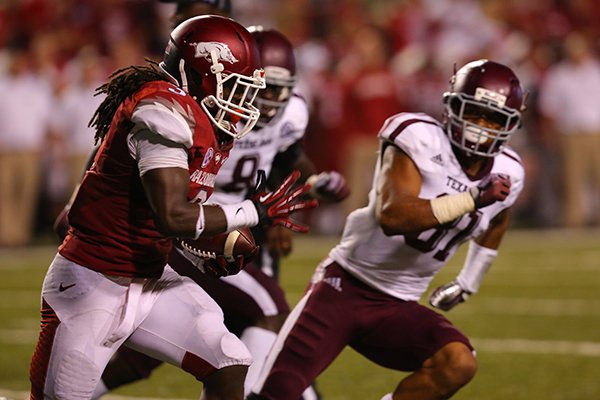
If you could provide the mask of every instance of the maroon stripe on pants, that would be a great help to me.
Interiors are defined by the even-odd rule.
[[[41,317],[40,332],[37,344],[30,365],[30,379],[31,385],[30,400],[43,400],[44,396],[44,386],[56,331],[60,323],[60,320],[52,308],[42,298]]]

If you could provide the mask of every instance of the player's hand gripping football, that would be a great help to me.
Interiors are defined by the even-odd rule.
[[[435,289],[429,296],[429,304],[434,307],[445,311],[449,311],[457,305],[466,301],[471,294],[471,293],[461,288],[461,287],[457,281],[453,281]]]
[[[215,258],[205,257],[207,258],[196,256],[189,251],[182,249],[180,252],[188,261],[203,273],[219,277],[234,275],[240,272],[252,259],[252,257],[244,257],[244,255],[238,255],[232,260],[228,259],[222,255],[216,255]]]
[[[315,198],[322,200],[333,202],[340,202],[350,195],[350,190],[344,177],[338,171],[326,171],[313,175],[307,179],[307,184],[311,185],[310,194]]]
[[[242,255],[239,255],[234,258],[234,260],[228,260],[225,256],[221,255],[217,255],[216,258],[210,258],[204,260],[203,268],[205,273],[210,273],[218,277],[222,277],[236,274],[240,272],[250,262],[253,257],[246,258]]]
[[[291,188],[300,176],[300,172],[296,170],[286,177],[279,187],[271,192],[266,192],[266,173],[262,170],[258,170],[256,184],[253,190],[249,194],[249,198],[253,203],[257,211],[259,218],[259,224],[268,225],[281,225],[294,231],[303,233],[308,232],[309,228],[307,226],[294,221],[289,217],[292,213],[297,211],[316,207],[318,204],[318,200],[300,200],[300,196],[309,191],[311,186],[307,184],[296,188]]]
[[[475,186],[470,188],[469,191],[475,202],[475,205],[477,209],[490,205],[496,202],[505,200],[510,193],[511,182],[509,176],[501,174],[489,174]]]

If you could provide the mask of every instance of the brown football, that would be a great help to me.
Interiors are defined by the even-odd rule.
[[[175,243],[179,248],[193,256],[201,258],[216,258],[217,255],[223,255],[227,261],[234,261],[237,256],[242,255],[247,262],[257,254],[258,247],[249,228],[241,228],[230,232],[218,234],[212,237],[201,237],[197,239],[189,238],[175,240]]]

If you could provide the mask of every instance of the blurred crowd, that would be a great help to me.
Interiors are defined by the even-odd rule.
[[[354,194],[340,207],[321,210],[313,229],[327,233],[338,232],[345,213],[366,203],[377,144],[375,135],[387,117],[402,111],[425,112],[441,120],[443,111],[442,95],[455,66],[478,58],[490,58],[513,67],[529,94],[523,127],[510,143],[521,154],[527,173],[526,189],[516,207],[515,225],[530,227],[583,227],[600,225],[600,120],[600,1],[588,0],[233,0],[234,17],[244,25],[260,24],[282,30],[296,47],[300,74],[299,89],[311,105],[311,118],[305,148],[319,169],[338,169],[348,178]],[[87,125],[101,99],[93,93],[115,69],[144,62],[145,58],[160,60],[171,27],[172,4],[149,0],[4,0],[0,2],[0,246],[26,245],[37,235],[47,233],[58,211],[63,207],[80,177],[88,153],[94,144],[94,134]]]

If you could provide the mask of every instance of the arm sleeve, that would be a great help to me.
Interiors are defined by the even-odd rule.
[[[193,140],[193,126],[195,126],[194,117],[189,105],[186,105],[181,98],[170,98],[156,95],[141,99],[133,111],[131,118],[132,122],[144,125],[156,134],[162,136],[167,139],[184,145],[188,148],[192,146]]]
[[[457,278],[459,285],[465,290],[471,293],[476,293],[478,290],[483,280],[485,275],[491,266],[499,251],[493,249],[487,248],[479,245],[472,240],[469,244],[469,248],[465,262]]]
[[[142,176],[151,169],[162,168],[176,167],[188,169],[188,157],[185,145],[171,141],[144,127],[139,127],[141,128],[132,130],[128,137],[128,146],[130,155],[137,161],[140,174]]]

